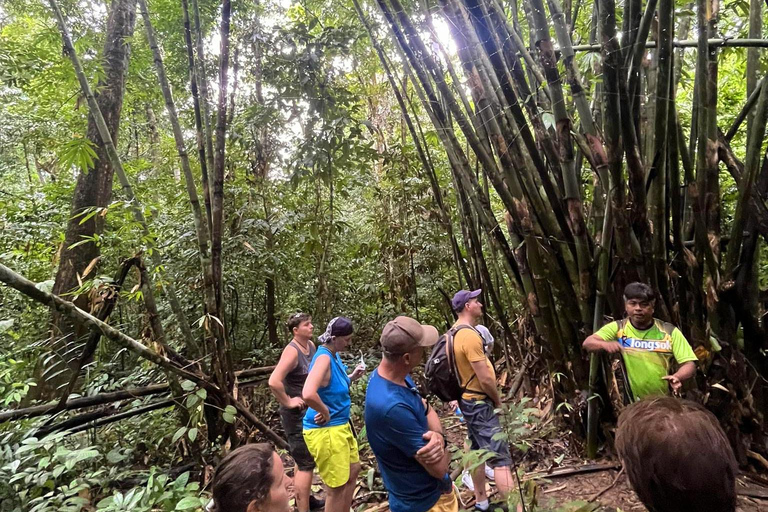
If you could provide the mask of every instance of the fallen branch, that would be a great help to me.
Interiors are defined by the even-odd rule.
[[[82,325],[93,331],[99,331],[106,337],[126,349],[172,373],[198,384],[207,391],[222,398],[222,402],[233,406],[252,424],[263,433],[279,447],[287,448],[287,442],[260,420],[246,407],[233,397],[208,380],[208,376],[200,373],[194,373],[178,367],[174,362],[150,349],[134,339],[103,322],[69,302],[56,295],[38,289],[35,284],[4,265],[0,264],[0,280],[23,294],[68,316]]]
[[[171,407],[175,404],[173,399],[166,400],[157,402],[109,416],[77,426],[68,430],[70,434],[78,433],[90,429],[95,428],[149,412],[160,409]]]
[[[87,397],[76,398],[68,401],[63,410],[72,410],[107,404],[118,401],[144,397],[168,392],[169,388],[168,384],[155,384],[149,386],[99,394]],[[56,409],[59,401],[54,401],[46,404],[20,409],[4,411],[0,412],[0,423],[24,418],[41,416],[50,413]]]
[[[155,384],[144,387],[132,388],[124,390],[104,393],[86,397],[75,398],[66,402],[63,410],[73,410],[102,405],[119,401],[166,393],[170,390],[168,384]],[[58,401],[54,401],[45,404],[24,408],[4,411],[0,412],[0,423],[26,418],[36,417],[56,412]],[[240,379],[254,377],[262,377],[269,375],[274,370],[275,366],[268,366],[242,370],[234,373]],[[238,386],[241,388],[264,383],[264,378],[258,378],[253,380],[239,382]]]
[[[596,500],[605,493],[614,487],[615,487],[619,479],[624,473],[624,468],[623,466],[610,485],[607,486],[587,500],[588,504]]]
[[[525,475],[522,480],[525,481],[534,480],[544,478],[559,478],[573,475],[605,471],[613,469],[619,469],[622,465],[618,463],[612,463],[608,464],[591,464],[575,467],[559,468],[549,472],[538,472]]]

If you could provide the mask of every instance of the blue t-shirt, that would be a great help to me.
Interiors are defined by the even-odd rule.
[[[347,366],[342,363],[338,354],[333,354],[326,346],[320,346],[315,353],[309,368],[310,373],[319,357],[330,357],[330,365],[331,375],[328,385],[318,389],[318,394],[321,400],[329,410],[330,416],[330,421],[322,425],[316,424],[314,418],[318,411],[310,407],[306,411],[303,421],[303,429],[311,429],[343,425],[349,422],[351,402],[349,390],[351,381],[346,373]]]
[[[451,488],[450,477],[446,474],[442,480],[432,477],[414,457],[417,451],[427,443],[422,437],[429,429],[427,423],[426,412],[423,402],[410,377],[406,377],[407,388],[379,376],[377,368],[372,374],[368,383],[365,406],[365,421],[368,440],[377,460],[384,484],[389,493],[389,507],[392,512],[426,512],[436,504],[442,494]]]

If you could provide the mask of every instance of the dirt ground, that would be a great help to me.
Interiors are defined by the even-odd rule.
[[[566,432],[559,431],[548,419],[537,426],[536,431],[528,441],[528,448],[525,453],[517,452],[515,457],[520,463],[526,495],[530,496],[535,492],[536,512],[642,512],[646,511],[631,487],[617,460],[610,455],[594,461],[582,459],[583,447]],[[387,494],[381,487],[380,478],[375,471],[375,458],[365,442],[360,452],[362,468],[354,495],[353,510],[357,512],[388,512]],[[750,477],[745,474],[738,479],[737,490],[739,494],[738,512],[768,512],[768,478],[761,476]],[[462,449],[466,434],[466,426],[446,407],[439,411],[449,445]],[[473,493],[461,485],[459,492],[462,510],[472,510],[474,503]],[[319,476],[315,475],[314,493],[322,496],[323,492]],[[495,487],[489,482],[489,492],[492,497],[495,493]],[[286,461],[289,468],[294,465],[286,453]],[[545,406],[542,416],[548,416]]]
[[[647,511],[631,488],[616,459],[608,457],[595,461],[589,461],[578,458],[580,448],[572,445],[568,440],[556,436],[533,440],[530,448],[522,458],[523,478],[526,493],[530,495],[535,488],[538,510],[565,512],[605,511],[642,512]],[[739,512],[768,512],[768,488],[744,476],[739,479],[737,487],[740,493],[762,495],[761,499],[754,496],[739,496]],[[360,486],[357,493],[354,510],[366,512],[387,512],[386,495],[380,492],[368,492]],[[462,447],[466,429],[465,425],[445,411],[441,411],[444,428],[450,444]],[[461,485],[459,491],[462,509],[471,510],[474,503],[473,493]],[[367,468],[374,461],[364,453],[361,459],[363,466],[360,479],[365,479]],[[558,476],[559,472],[567,473],[573,470],[582,470],[590,467],[597,469],[590,472]],[[489,483],[489,493],[495,493],[494,485]]]

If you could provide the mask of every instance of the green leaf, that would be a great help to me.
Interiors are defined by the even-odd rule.
[[[186,432],[188,427],[182,426],[175,433],[172,438],[172,443],[176,443]]]
[[[194,497],[185,497],[176,504],[175,510],[187,510],[195,508],[201,507],[201,499]]]
[[[193,442],[195,441],[198,433],[198,429],[197,428],[193,428],[188,431],[188,438]]]
[[[76,137],[61,145],[58,155],[59,164],[64,168],[68,169],[74,166],[78,168],[83,172],[87,172],[93,168],[95,160],[97,156],[93,148],[93,143],[86,138],[80,137]]]

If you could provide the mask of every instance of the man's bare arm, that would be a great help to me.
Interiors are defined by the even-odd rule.
[[[425,462],[429,464],[433,464],[441,461],[444,455],[445,442],[441,422],[435,410],[429,407],[427,401],[423,401],[426,408],[427,406],[427,425],[429,430],[425,433],[423,437],[427,444],[417,452],[416,457],[421,463]]]
[[[493,403],[495,407],[501,407],[501,401],[496,384],[488,367],[486,360],[471,362],[471,365],[475,373],[480,386],[483,391]]]
[[[609,353],[618,353],[622,351],[621,345],[616,341],[606,341],[595,334],[592,334],[584,340],[582,347],[589,352],[596,352],[603,351]]]
[[[671,375],[663,377],[661,379],[667,380],[672,388],[673,392],[678,392],[682,386],[682,382],[691,378],[696,374],[696,366],[693,361],[689,361],[682,364],[678,370],[678,371]]]
[[[271,391],[279,403],[286,408],[296,408],[303,407],[304,403],[300,397],[292,398],[287,395],[284,385],[284,380],[288,373],[295,369],[298,363],[298,353],[293,347],[285,347],[278,363],[270,376],[268,383]]]

